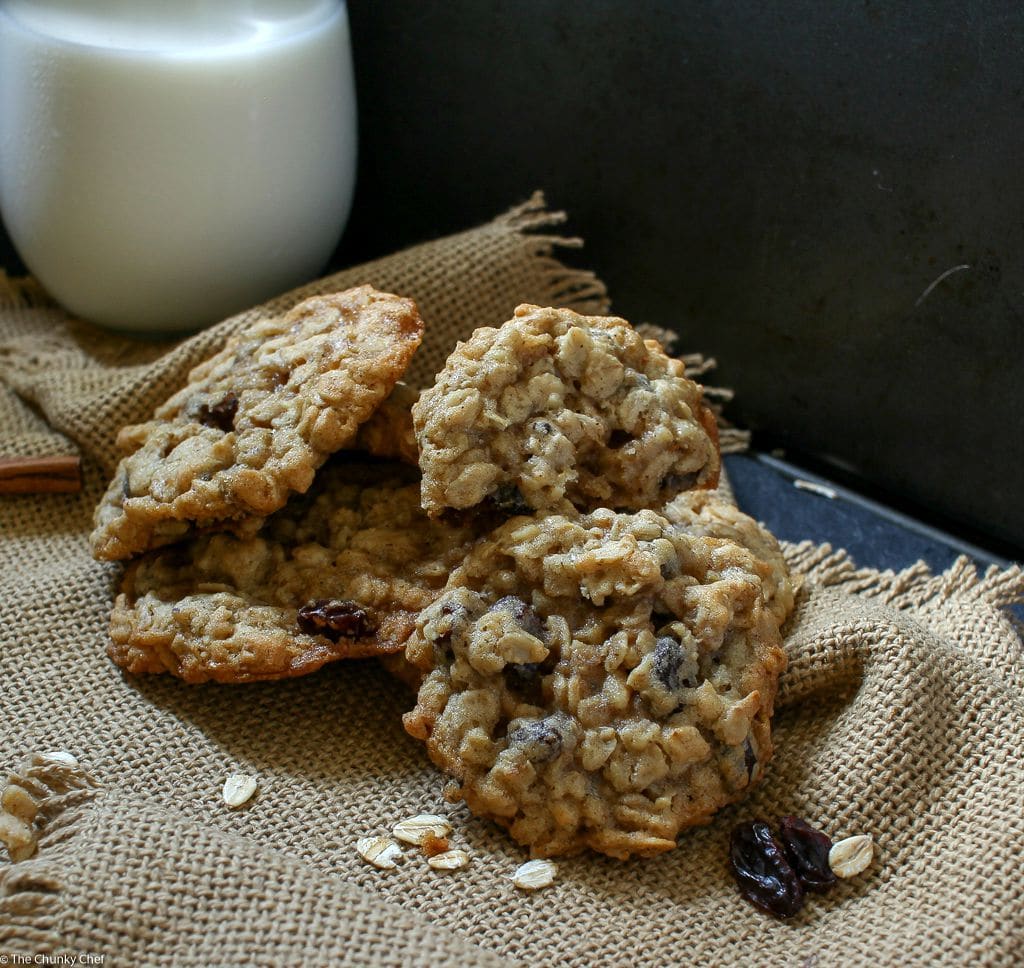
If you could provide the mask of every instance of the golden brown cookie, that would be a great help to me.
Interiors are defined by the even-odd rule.
[[[418,397],[418,393],[406,384],[399,381],[388,397],[360,428],[353,448],[364,451],[379,457],[399,460],[417,467],[419,454],[415,437],[411,410]]]
[[[500,329],[480,328],[451,354],[433,386],[424,390],[412,410],[423,475],[422,503],[431,516],[447,508],[466,509],[487,501],[515,513],[539,510],[641,509],[660,506],[682,490],[716,486],[720,464],[715,419],[703,402],[701,387],[685,376],[683,363],[666,355],[657,342],[643,339],[625,320],[612,317],[587,317],[568,310],[522,305]]]
[[[422,337],[423,324],[413,301],[363,286],[339,293],[307,299],[285,314],[256,323],[232,338],[223,350],[191,372],[187,385],[157,409],[151,422],[122,429],[118,442],[126,454],[95,514],[91,546],[97,559],[119,559],[179,540],[197,530],[227,530],[251,536],[266,516],[281,508],[291,494],[305,492],[326,456],[353,442],[358,428],[387,396],[407,366]]]
[[[689,534],[730,540],[748,550],[766,569],[761,573],[766,604],[782,627],[794,607],[794,587],[780,546],[776,538],[762,525],[723,498],[718,491],[688,491],[680,494],[658,512],[672,523],[682,528]]]

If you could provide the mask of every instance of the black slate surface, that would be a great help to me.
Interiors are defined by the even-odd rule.
[[[946,570],[960,555],[968,555],[982,571],[991,564],[1004,568],[1011,564],[1011,560],[875,502],[822,477],[771,456],[752,451],[746,454],[729,455],[723,460],[740,508],[766,525],[780,539],[796,542],[810,540],[846,550],[857,566],[900,570],[922,560],[936,573]],[[1024,621],[1024,603],[1012,609]]]

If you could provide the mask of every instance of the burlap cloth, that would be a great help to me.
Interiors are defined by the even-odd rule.
[[[253,310],[176,345],[132,342],[66,319],[31,283],[5,283],[0,310],[0,454],[82,453],[85,484],[82,494],[0,498],[2,593],[0,597],[0,763],[48,789],[39,854],[34,859],[0,866],[0,950],[9,957],[104,956],[106,965],[334,964],[729,965],[1009,965],[1019,962],[1024,941],[1024,672],[1020,636],[1005,608],[1024,593],[1020,568],[979,574],[964,560],[939,577],[920,565],[898,574],[858,570],[843,554],[806,544],[786,549],[793,567],[805,580],[785,639],[791,663],[782,681],[776,723],[777,755],[757,792],[659,858],[625,863],[590,854],[563,860],[555,887],[533,894],[520,893],[508,878],[526,854],[495,827],[441,801],[442,780],[399,722],[411,698],[371,662],[337,663],[303,680],[238,687],[188,686],[168,677],[127,678],[105,657],[106,624],[117,567],[92,561],[86,543],[92,511],[115,458],[111,442],[119,425],[142,417],[233,330],[269,307]],[[322,280],[304,293],[366,282],[416,297],[431,328],[410,379],[429,380],[456,336],[502,321],[520,300],[602,311],[605,291],[592,275],[567,269],[553,257],[552,217],[535,199],[489,224]],[[739,897],[727,869],[728,831],[740,818],[802,814],[834,835],[870,832],[878,843],[877,859],[868,873],[810,901],[792,924],[761,915]],[[457,873],[435,873],[415,853],[387,874],[367,866],[355,853],[355,840],[423,811],[449,813],[473,864]],[[258,775],[260,792],[245,808],[229,811],[219,797],[225,776],[239,771]],[[70,750],[83,766],[19,765],[33,751]]]

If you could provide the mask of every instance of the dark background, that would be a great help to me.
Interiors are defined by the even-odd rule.
[[[596,271],[608,285],[617,314],[681,330],[685,347],[719,359],[713,381],[737,390],[730,416],[755,431],[757,442],[953,532],[1014,558],[1024,549],[1024,114],[1024,7],[1014,3],[677,2],[533,0],[505,3],[357,0],[349,4],[360,107],[361,155],[355,209],[333,265],[347,264],[479,223],[543,188],[551,207],[569,211],[568,233],[584,236],[587,248],[566,258]]]

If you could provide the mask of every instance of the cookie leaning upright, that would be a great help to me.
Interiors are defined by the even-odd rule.
[[[682,362],[668,356],[656,341],[643,339],[624,319],[580,315],[568,310],[521,305],[500,329],[482,328],[456,347],[432,387],[424,390],[412,413],[421,457],[423,507],[433,516],[447,508],[466,509],[487,500],[508,510],[593,510],[599,507],[633,510],[659,506],[682,490],[716,486],[720,463],[714,416],[703,403],[701,386],[686,378]]]
[[[117,442],[126,454],[95,514],[91,543],[95,558],[117,560],[180,539],[195,530],[229,530],[251,535],[265,517],[282,507],[290,494],[305,492],[326,456],[352,442],[360,424],[371,415],[403,373],[422,338],[423,324],[414,301],[361,286],[344,292],[307,299],[282,316],[262,320],[233,337],[222,351],[190,372],[187,385],[156,410],[152,421],[122,429]]]

